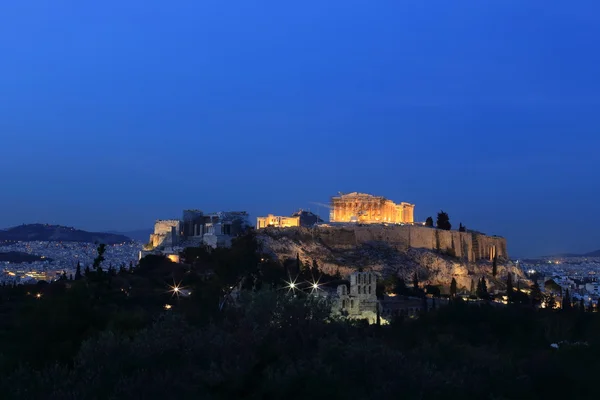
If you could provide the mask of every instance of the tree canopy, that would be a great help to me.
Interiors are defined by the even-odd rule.
[[[436,225],[438,229],[447,230],[451,230],[452,226],[450,222],[449,215],[445,212],[443,210],[438,213],[437,218],[437,223]]]

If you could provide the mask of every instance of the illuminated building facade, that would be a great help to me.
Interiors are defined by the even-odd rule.
[[[256,229],[262,229],[268,227],[278,227],[282,228],[289,227],[296,227],[300,226],[300,216],[284,217],[286,216],[275,216],[270,214],[265,217],[258,217],[257,220]]]
[[[403,202],[398,204],[381,196],[375,196],[368,194],[354,192],[349,194],[343,194],[336,197],[332,197],[331,202],[330,222],[355,222],[368,224],[373,223],[397,223],[410,224],[414,223],[414,204],[407,203]]]

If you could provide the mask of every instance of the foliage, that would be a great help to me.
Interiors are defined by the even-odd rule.
[[[451,281],[450,290],[450,294],[453,299],[456,296],[457,292],[457,283],[455,278],[453,277]]]
[[[280,289],[284,266],[262,254],[251,234],[235,241],[232,248],[219,251],[200,248],[187,251],[188,265],[175,264],[160,256],[146,256],[137,268],[119,268],[119,273],[85,277],[79,280],[13,287],[0,287],[0,373],[0,391],[4,399],[189,398],[208,399],[250,398],[346,398],[379,399],[400,397],[410,399],[467,398],[517,399],[526,398],[596,398],[595,376],[600,368],[600,313],[562,312],[517,304],[519,291],[514,291],[514,305],[493,306],[486,302],[442,302],[416,319],[396,319],[386,326],[371,326],[334,317],[330,314],[331,303],[324,297]],[[414,293],[397,276],[377,283],[386,291]],[[314,262],[305,278],[319,277],[335,285],[341,281],[322,273]],[[168,286],[176,283],[191,290],[191,296],[176,298]],[[233,301],[223,308],[219,307],[233,283],[241,289]],[[477,286],[478,297],[488,299],[487,284],[482,277]],[[552,294],[544,298],[545,305],[552,304]],[[560,343],[560,349],[550,347],[551,343]]]
[[[509,302],[512,302],[513,300],[513,296],[514,290],[512,280],[512,275],[510,272],[507,275],[506,288],[506,294]]]
[[[436,225],[438,229],[447,230],[451,230],[452,225],[451,225],[449,217],[447,213],[442,210],[438,213],[437,218],[437,223]]]
[[[569,289],[567,288],[563,297],[562,302],[562,309],[564,310],[568,310],[572,309],[572,303],[570,295]]]
[[[466,232],[466,227],[462,225],[462,222],[461,224],[460,222],[458,231],[461,232]]]
[[[486,280],[483,276],[479,281],[477,286],[476,293],[477,297],[480,299],[485,300],[489,300],[490,297],[488,292]]]
[[[541,304],[543,298],[541,290],[537,281],[534,281],[534,282],[531,288],[531,292],[530,297],[533,305],[536,306]]]
[[[434,222],[432,217],[430,216],[428,217],[427,218],[425,222],[425,226],[429,227],[433,227],[434,226]]]

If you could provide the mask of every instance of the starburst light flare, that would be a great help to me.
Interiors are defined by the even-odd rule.
[[[175,296],[179,297],[180,294],[182,289],[181,282],[177,283],[174,281],[173,285],[169,285],[169,293],[170,291],[172,293],[172,297]]]
[[[311,282],[306,282],[309,283],[311,290],[310,294],[318,293],[319,290],[321,285],[320,286],[319,280],[320,282],[320,278],[315,281],[313,277],[313,281]]]
[[[295,292],[298,288],[299,290],[297,282],[296,284],[297,278],[297,276],[293,281],[290,276],[289,281],[286,281],[284,280],[285,285],[287,285],[283,287],[288,289],[288,294],[290,291]]]

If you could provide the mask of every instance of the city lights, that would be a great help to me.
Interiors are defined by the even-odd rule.
[[[313,282],[308,282],[310,286],[311,290],[311,294],[318,293],[319,288],[320,290],[320,286],[319,282],[320,278],[315,281],[313,278]]]
[[[289,281],[284,281],[286,286],[284,287],[288,289],[288,294],[290,291],[295,292],[296,289],[299,289],[297,284],[296,282],[297,278],[293,280],[290,277]]]
[[[174,282],[173,285],[169,285],[169,292],[171,292],[172,293],[172,297],[175,296],[179,297],[182,292],[182,289],[181,282],[177,283]]]

